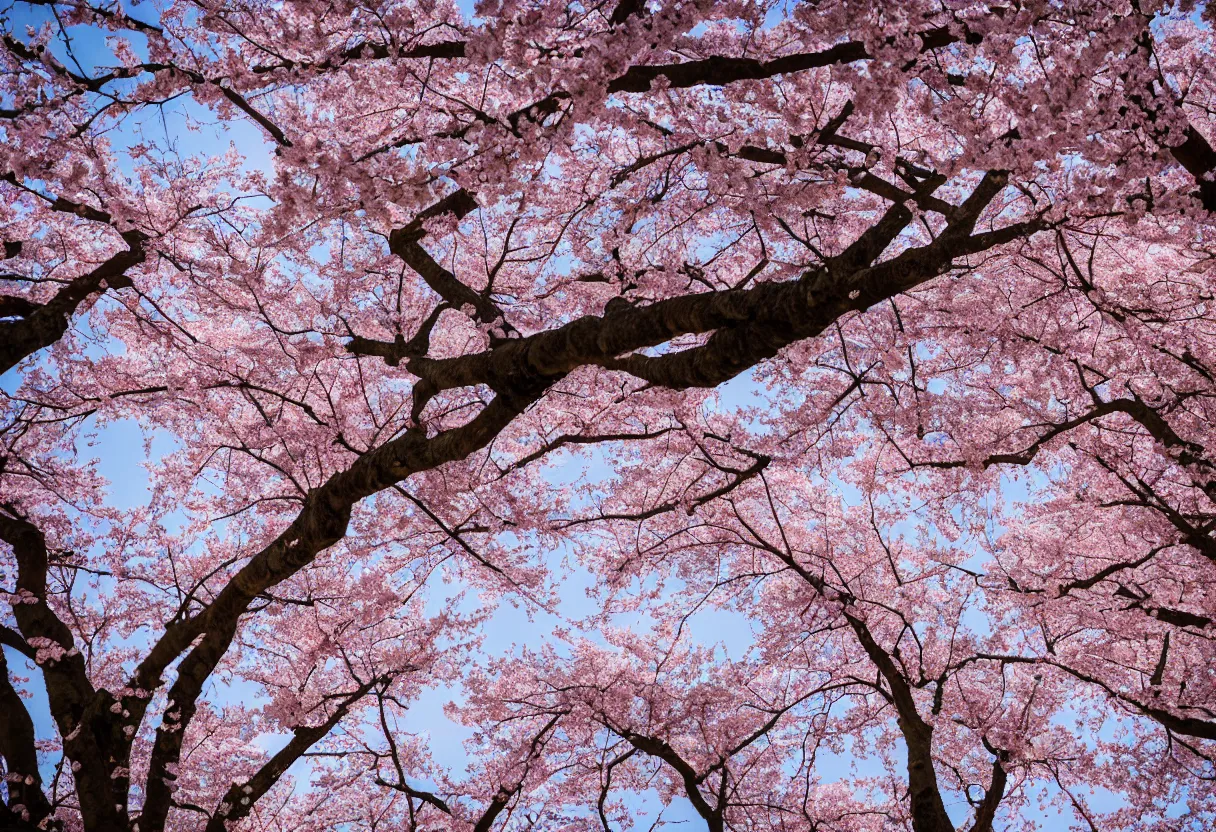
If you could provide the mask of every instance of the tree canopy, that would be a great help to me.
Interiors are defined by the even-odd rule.
[[[1216,824],[1216,95],[1212,8],[1184,0],[813,0],[486,0],[463,10],[449,0],[28,0],[0,10],[0,588],[8,602],[0,613],[0,828],[94,832],[463,830],[469,832],[660,829],[678,804],[709,832],[986,832],[1034,828],[1041,819],[1083,830],[1201,830]],[[104,475],[115,424],[144,431],[148,491],[126,501]],[[467,765],[447,765],[409,715],[424,695],[446,696],[449,719],[468,728]],[[504,603],[546,622],[547,635],[505,651],[484,646]],[[729,649],[698,623],[711,613],[735,623],[743,644]]]

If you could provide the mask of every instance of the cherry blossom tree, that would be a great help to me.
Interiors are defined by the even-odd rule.
[[[8,602],[0,627],[0,827],[22,830],[616,830],[660,828],[681,805],[710,832],[1004,829],[1200,830],[1216,822],[1216,149],[1215,12],[1199,2],[766,0],[486,0],[463,10],[449,1],[25,0],[0,10],[0,372],[0,586]],[[136,423],[146,436],[148,496],[129,505],[103,476],[111,426]],[[450,766],[410,715],[438,691],[468,734],[465,766]],[[554,624],[542,639],[503,653],[485,646],[504,602]],[[747,643],[731,651],[697,624],[709,613],[737,623]]]

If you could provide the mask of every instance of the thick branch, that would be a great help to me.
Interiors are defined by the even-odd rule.
[[[508,400],[499,396],[468,423],[429,438],[415,429],[359,458],[351,467],[332,476],[325,484],[309,492],[295,521],[275,541],[259,552],[230,579],[211,604],[197,616],[171,624],[135,672],[131,687],[151,690],[159,688],[164,670],[201,635],[203,639],[180,661],[177,679],[168,693],[179,716],[159,728],[152,753],[148,786],[141,827],[156,832],[162,829],[172,801],[164,776],[180,757],[183,731],[192,716],[203,686],[233,640],[239,620],[256,597],[309,564],[321,552],[344,537],[354,503],[412,475],[466,457],[487,445],[520,411]],[[122,702],[138,721],[146,709],[147,701],[132,697]],[[527,402],[543,393],[543,387],[532,389]]]
[[[423,225],[425,221],[449,213],[460,220],[477,208],[472,194],[461,188],[421,212],[407,225],[392,232],[389,239],[390,250],[403,260],[445,301],[452,307],[458,309],[472,307],[474,315],[481,323],[489,325],[501,321],[502,313],[486,295],[474,290],[462,282],[451,272],[439,264],[421,245],[425,232]]]
[[[489,832],[494,822],[510,802],[512,798],[522,790],[532,763],[543,751],[546,739],[566,712],[558,712],[551,717],[531,741],[523,763],[523,771],[514,785],[503,784],[499,786],[486,808],[474,824],[473,832]]]
[[[75,775],[76,790],[86,828],[108,828],[117,823],[125,810],[115,808],[119,802],[115,798],[109,762],[122,755],[117,748],[118,730],[107,710],[113,698],[95,692],[88,678],[83,657],[75,647],[71,631],[47,603],[47,579],[48,555],[43,534],[10,505],[0,510],[0,538],[11,546],[18,565],[16,588],[25,601],[14,605],[13,614],[26,640],[39,639],[53,655],[40,664],[47,692],[51,713],[64,740],[64,750],[68,758],[82,765]]]
[[[711,806],[700,791],[701,777],[692,765],[682,758],[673,747],[662,739],[642,734],[627,728],[618,728],[608,725],[636,749],[646,754],[661,760],[675,770],[682,780],[686,796],[697,812],[706,822],[711,832],[721,832],[724,828],[724,821],[721,811],[716,807]]]
[[[898,723],[906,745],[909,794],[914,832],[954,832],[954,827],[946,812],[938,784],[933,762],[932,745],[933,728],[920,716],[910,687],[903,674],[891,657],[876,641],[865,622],[846,607],[844,615],[864,650],[888,684],[898,718]]]
[[[1008,775],[1003,763],[1008,760],[1009,754],[1002,750],[996,750],[993,764],[990,784],[977,810],[975,820],[970,832],[991,832],[997,808],[1004,795],[1008,779]]]
[[[1211,740],[1216,740],[1216,720],[1212,720],[1181,716],[1166,709],[1143,702],[1113,687],[1090,674],[1056,661],[1045,662],[1062,670],[1078,679],[1101,688],[1110,696],[1143,715],[1157,722],[1168,730],[1176,734]]]
[[[26,304],[27,310],[19,320],[0,321],[0,374],[35,352],[53,344],[67,331],[71,318],[81,303],[91,296],[104,292],[109,288],[116,288],[131,285],[125,272],[145,259],[144,244],[146,237],[140,232],[133,231],[122,234],[129,248],[111,257],[89,272],[73,279],[50,300],[42,305]],[[11,299],[5,298],[5,313],[17,308]]]
[[[872,59],[872,56],[860,41],[848,41],[817,52],[797,53],[766,61],[756,59],[719,56],[676,64],[635,66],[609,84],[609,92],[646,92],[660,75],[667,79],[671,87],[682,88],[706,84],[719,86],[742,80],[756,80],[838,64]],[[959,38],[944,27],[919,33],[922,53],[958,42]],[[979,43],[979,35],[967,34],[968,43]],[[904,70],[910,69],[913,64],[906,64]]]
[[[43,792],[38,764],[33,723],[23,701],[11,683],[5,653],[0,649],[0,754],[4,759],[8,793],[8,809],[16,817],[36,825],[51,812],[51,806]],[[27,776],[33,782],[27,783]]]
[[[205,832],[225,832],[231,823],[246,817],[258,800],[276,784],[287,769],[317,742],[327,735],[347,714],[353,705],[363,698],[374,685],[385,680],[373,679],[362,684],[352,693],[342,696],[337,706],[318,726],[298,726],[292,730],[292,739],[266,763],[244,784],[233,783],[224,795],[220,809],[213,815],[205,828]]]

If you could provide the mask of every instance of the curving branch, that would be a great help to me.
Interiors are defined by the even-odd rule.
[[[128,246],[126,250],[112,256],[92,270],[71,280],[46,303],[34,304],[19,298],[4,297],[0,302],[0,314],[17,320],[0,320],[0,373],[4,372],[32,354],[57,342],[68,329],[72,317],[83,302],[110,289],[123,288],[132,286],[127,271],[145,260],[144,242],[148,239],[142,232],[130,231],[122,235]]]
[[[249,814],[258,800],[276,784],[291,765],[299,759],[316,743],[326,736],[373,687],[388,682],[387,678],[375,677],[359,685],[354,691],[344,694],[336,694],[326,697],[338,702],[322,722],[314,726],[303,725],[292,728],[292,738],[244,783],[232,783],[222,798],[221,804],[212,815],[205,828],[205,832],[225,832],[231,823],[241,820]]]
[[[11,547],[18,566],[16,590],[22,602],[14,605],[13,614],[25,640],[44,645],[48,657],[40,664],[52,715],[63,740],[66,757],[82,765],[75,776],[81,814],[86,824],[117,826],[125,813],[125,779],[111,776],[127,757],[122,753],[121,731],[107,710],[114,699],[105,691],[96,691],[89,680],[83,656],[75,646],[71,631],[48,603],[47,574],[49,560],[44,535],[12,505],[0,506],[0,538]]]
[[[6,806],[0,806],[0,823],[27,823],[34,829],[51,813],[52,808],[42,789],[42,778],[39,770],[33,723],[22,699],[12,685],[5,652],[0,649],[0,756],[4,761],[4,772],[7,776],[8,801]],[[7,811],[9,819],[4,819],[3,814]]]

